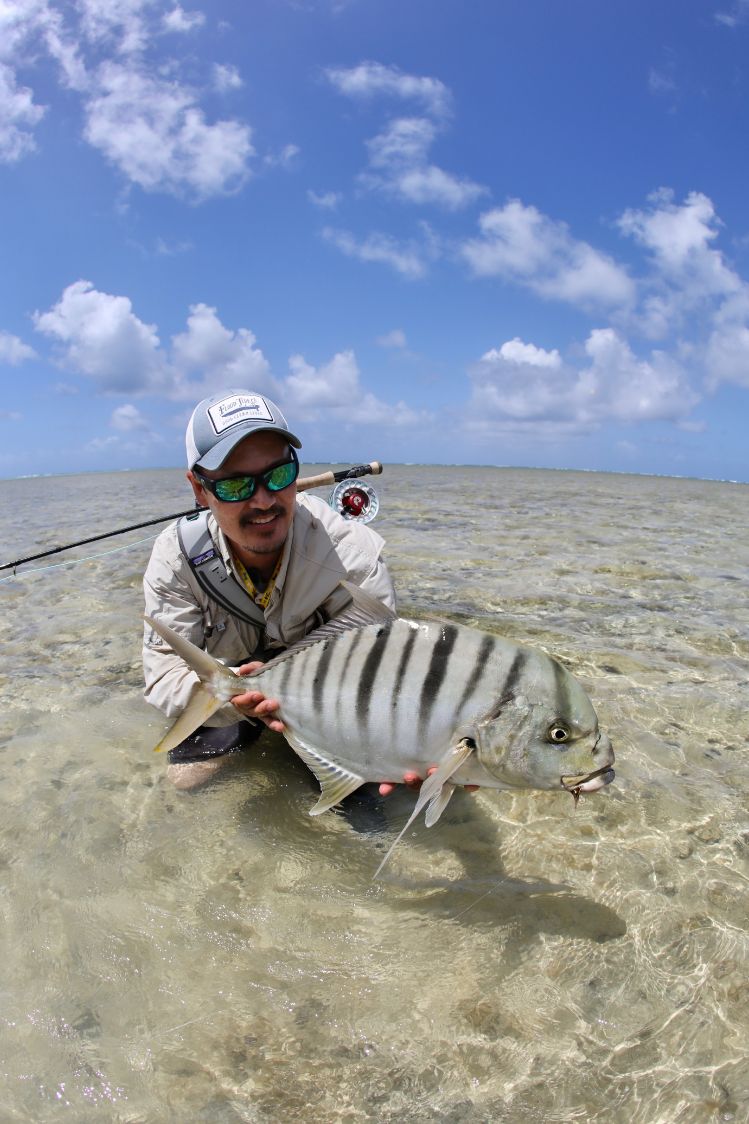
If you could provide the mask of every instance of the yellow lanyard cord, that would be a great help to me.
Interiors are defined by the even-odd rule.
[[[281,555],[279,558],[269,582],[261,596],[255,586],[249,574],[240,559],[234,556],[235,565],[243,584],[250,595],[259,606],[264,609],[268,606],[275,584],[276,580],[281,564]]]

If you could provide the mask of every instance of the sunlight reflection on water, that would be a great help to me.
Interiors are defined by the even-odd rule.
[[[165,788],[163,761],[150,752],[164,723],[139,697],[140,580],[149,544],[1,584],[4,646],[0,740],[4,772],[0,859],[4,926],[0,1035],[8,1119],[52,1120],[66,1104],[78,1120],[366,1120],[662,1122],[746,1119],[749,1114],[748,836],[749,643],[747,487],[695,481],[523,470],[389,467],[379,482],[382,532],[404,612],[447,616],[552,650],[581,679],[617,752],[617,783],[579,806],[553,793],[458,795],[434,829],[415,828],[378,884],[370,877],[414,800],[407,792],[359,812],[356,827],[339,814],[310,819],[313,790],[305,770],[272,734],[209,789],[185,797]],[[8,558],[190,506],[181,472],[163,471],[2,481],[2,525]],[[82,558],[144,537],[143,531],[72,552]]]

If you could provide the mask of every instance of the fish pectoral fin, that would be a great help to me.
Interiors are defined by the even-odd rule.
[[[463,765],[475,748],[475,743],[464,737],[454,746],[450,748],[440,763],[436,771],[425,780],[421,787],[417,801],[410,817],[393,843],[374,874],[373,879],[377,879],[395,847],[421,811],[426,805],[430,805],[425,820],[427,826],[432,826],[437,820],[446,806],[456,786],[451,783],[447,793],[443,795],[443,791],[450,777]]]
[[[224,705],[222,701],[200,685],[197,685],[187,706],[178,717],[171,728],[154,748],[154,753],[173,749]]]
[[[432,798],[427,807],[425,814],[425,825],[429,828],[439,819],[442,813],[447,806],[457,786],[453,783],[447,780],[442,787],[441,791]]]
[[[345,797],[360,787],[364,782],[364,778],[327,759],[315,749],[301,741],[298,737],[291,735],[287,729],[285,733],[286,739],[300,758],[314,774],[320,784],[321,794],[317,802],[310,811],[309,815],[316,816],[339,804]]]

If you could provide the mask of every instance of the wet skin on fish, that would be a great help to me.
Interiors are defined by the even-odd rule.
[[[255,688],[279,700],[286,740],[317,777],[322,791],[312,815],[328,810],[365,782],[392,780],[410,771],[424,775],[430,766],[439,766],[421,787],[414,811],[403,832],[425,806],[427,827],[436,822],[458,784],[507,789],[567,790],[575,794],[597,791],[613,780],[614,751],[584,690],[570,673],[547,654],[493,635],[451,623],[402,619],[357,587],[342,582],[353,601],[344,614],[327,623],[252,674],[241,677],[159,621],[148,617],[149,624],[201,678],[190,703],[156,749],[173,748],[233,696]]]

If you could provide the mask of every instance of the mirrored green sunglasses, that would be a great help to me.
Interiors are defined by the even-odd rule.
[[[209,479],[194,470],[194,474],[204,488],[211,492],[219,501],[229,503],[246,501],[252,497],[260,482],[270,492],[278,492],[290,486],[298,478],[299,466],[297,455],[291,450],[291,459],[268,469],[262,473],[255,475],[239,474],[217,479]]]

